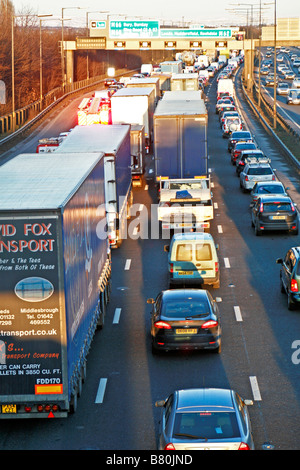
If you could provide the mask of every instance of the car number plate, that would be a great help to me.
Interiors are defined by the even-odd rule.
[[[197,334],[197,329],[176,329],[176,334]]]
[[[9,404],[5,405],[2,405],[2,413],[5,414],[12,414],[17,413],[17,405],[15,404]]]
[[[284,220],[285,218],[285,216],[271,216],[271,219],[274,220]]]
[[[193,271],[178,271],[178,275],[193,275]]]

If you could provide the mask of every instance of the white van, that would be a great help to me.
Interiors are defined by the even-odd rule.
[[[215,245],[212,235],[208,233],[192,232],[194,233],[181,233],[175,234],[172,238],[170,246],[166,245],[163,249],[168,253],[169,275],[169,282],[170,286],[177,285],[189,285],[194,284],[207,285],[211,285],[215,288],[220,287],[220,283],[219,262],[217,254],[218,245]]]

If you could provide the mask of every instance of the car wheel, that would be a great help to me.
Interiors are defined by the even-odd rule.
[[[295,306],[295,305],[292,300],[291,297],[290,291],[289,293],[288,291],[288,296],[286,297],[288,297],[287,301],[288,305],[288,310],[294,310]]]
[[[258,227],[258,223],[256,223],[255,226],[255,234],[256,236],[260,236],[261,235],[261,231]]]

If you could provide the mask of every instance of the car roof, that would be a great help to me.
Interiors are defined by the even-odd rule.
[[[257,187],[260,186],[264,186],[273,185],[271,186],[275,185],[284,187],[283,183],[279,181],[270,181],[266,182],[260,181],[261,182],[256,182]]]
[[[170,289],[162,291],[163,300],[165,301],[172,300],[184,300],[188,299],[207,300],[208,295],[207,294],[207,290],[205,289],[187,288],[189,289]]]
[[[268,163],[249,163],[245,166],[248,167],[268,167],[272,169],[270,164]]]
[[[209,240],[209,241],[213,240],[212,236],[210,233],[202,232],[196,233],[198,232],[195,232],[191,233],[182,233],[174,234],[172,240],[172,241],[179,240]]]
[[[197,389],[193,389],[177,390],[177,412],[194,412],[207,410],[212,411],[234,411],[234,407],[232,397],[232,390],[228,389],[206,388],[201,388]]]
[[[269,202],[291,202],[291,198],[289,196],[285,195],[261,195],[260,198],[262,203],[265,200]]]

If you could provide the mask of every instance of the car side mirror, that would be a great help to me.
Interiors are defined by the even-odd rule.
[[[148,300],[147,298],[147,304],[154,304],[155,300],[153,298],[149,298]]]
[[[243,401],[246,406],[252,406],[254,404],[253,400],[248,399],[246,399],[244,400]]]
[[[283,259],[282,258],[278,258],[277,260],[276,258],[276,263],[279,264],[283,264]]]
[[[166,400],[160,400],[155,402],[155,407],[164,407],[166,402],[164,401]]]
[[[169,245],[165,245],[164,247],[164,251],[167,252],[169,252]]]

